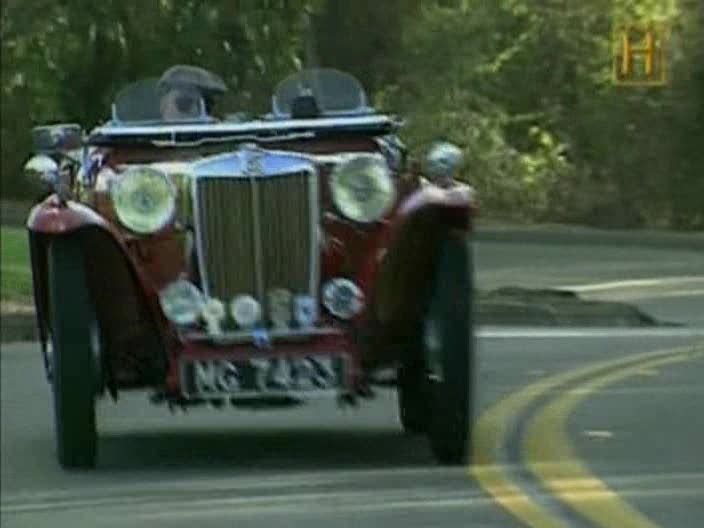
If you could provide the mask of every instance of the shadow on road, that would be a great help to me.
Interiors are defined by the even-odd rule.
[[[150,433],[101,434],[99,464],[100,470],[209,469],[220,468],[229,472],[236,470],[292,469],[309,470],[332,470],[433,465],[433,460],[424,437],[409,437],[398,431],[320,430],[308,429],[255,430],[231,432],[219,431],[168,432]]]

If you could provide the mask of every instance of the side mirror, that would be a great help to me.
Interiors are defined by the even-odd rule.
[[[442,187],[446,187],[451,185],[457,172],[462,165],[464,160],[463,154],[460,148],[451,143],[445,142],[438,142],[432,146],[426,157],[423,171],[428,178],[434,183]]]
[[[49,192],[55,188],[59,181],[59,166],[56,161],[46,154],[38,154],[29,159],[24,167],[24,172],[25,176],[30,183],[33,189],[39,194],[43,194]]]
[[[32,129],[33,148],[35,152],[47,154],[59,151],[75,150],[81,148],[83,143],[83,134],[81,126],[77,124],[57,124],[59,125],[39,126]]]

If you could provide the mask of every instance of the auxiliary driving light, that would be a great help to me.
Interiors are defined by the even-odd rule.
[[[165,315],[169,320],[178,325],[185,325],[194,324],[200,315],[205,301],[202,294],[195,285],[185,280],[177,280],[169,285],[160,292],[159,296],[160,304]]]
[[[323,304],[333,315],[342,319],[350,319],[359,313],[364,305],[364,294],[356,284],[350,280],[345,278],[335,278],[326,283],[323,289]]]
[[[238,295],[230,302],[230,312],[237,325],[243,328],[249,328],[254,326],[260,322],[262,312],[260,304],[255,298],[250,295]]]

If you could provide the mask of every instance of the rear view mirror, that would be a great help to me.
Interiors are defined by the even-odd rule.
[[[40,126],[32,128],[32,138],[34,151],[38,153],[53,153],[59,151],[64,151],[77,149],[81,148],[83,140],[83,134],[81,126],[77,124],[56,124],[58,125]]]

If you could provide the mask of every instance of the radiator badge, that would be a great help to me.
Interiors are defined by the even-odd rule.
[[[255,177],[262,176],[264,173],[263,160],[262,162],[263,154],[255,144],[247,144],[242,147],[242,152],[245,162],[245,174],[250,177]]]

